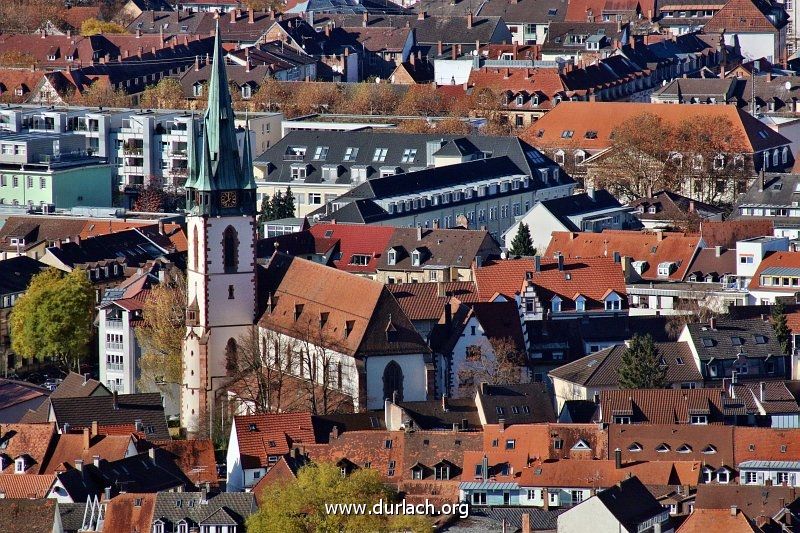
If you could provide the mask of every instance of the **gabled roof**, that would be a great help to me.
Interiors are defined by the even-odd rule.
[[[408,283],[390,284],[386,286],[410,320],[437,320],[441,318],[444,307],[452,296],[456,298],[461,302],[469,304],[478,301],[476,288],[474,282],[458,282],[424,283]]]
[[[477,395],[487,424],[497,424],[501,418],[508,424],[530,424],[556,421],[556,416],[550,395],[547,386],[543,383],[516,384],[506,385],[491,385],[484,383],[478,388]]]
[[[779,251],[768,253],[762,260],[752,277],[748,287],[750,291],[754,291],[795,292],[792,287],[780,285],[768,285],[762,284],[762,276],[770,278],[774,276],[789,276],[796,277],[800,276],[800,252],[790,251],[785,252]]]
[[[741,485],[737,484],[699,484],[695,499],[695,510],[702,509],[724,509],[728,511],[734,505],[752,520],[762,515],[773,518],[784,506],[794,507],[797,499],[794,487]]]
[[[139,394],[91,396],[87,397],[73,397],[55,398],[51,396],[51,402],[56,422],[61,428],[66,422],[74,429],[89,427],[96,421],[101,425],[111,425],[128,424],[133,425],[136,420],[141,420],[147,437],[157,439],[171,439],[167,426],[162,399],[160,393],[141,393]]]
[[[773,235],[774,226],[773,221],[766,219],[757,219],[748,217],[736,220],[728,220],[720,222],[716,221],[704,221],[701,223],[700,234],[707,247],[722,246],[726,248],[731,248],[735,249],[737,241],[758,237]]]
[[[170,453],[184,474],[197,486],[201,486],[202,482],[216,484],[218,479],[216,462],[213,442],[209,439],[196,439],[194,440],[153,440],[146,443]]]
[[[311,413],[272,413],[270,414],[238,416],[234,419],[242,467],[246,469],[267,466],[268,455],[282,455],[288,453],[293,446],[312,444],[316,442]]]
[[[732,275],[736,273],[736,248],[728,249],[720,248],[718,252],[716,248],[705,248],[700,249],[687,270],[686,280],[689,280],[692,275],[699,278],[693,281],[703,281],[706,276],[711,276],[715,282],[721,282],[724,275]]]
[[[64,264],[71,268],[84,265],[108,262],[124,261],[128,266],[139,266],[145,262],[164,256],[168,251],[158,246],[137,229],[131,229],[112,234],[102,235],[75,242],[64,243],[59,247],[49,247],[47,251]]]
[[[76,398],[100,395],[111,395],[110,391],[98,381],[88,377],[72,372],[71,371],[42,404],[34,411],[29,411],[22,417],[21,421],[27,423],[40,423],[48,421],[52,398]]]
[[[600,404],[603,422],[613,423],[615,416],[629,416],[632,423],[664,424],[689,424],[691,414],[706,415],[708,423],[721,423],[726,410],[724,401],[725,393],[722,389],[626,389],[600,391]]]
[[[628,349],[624,344],[618,344],[599,351],[550,371],[549,376],[587,387],[619,387],[619,370],[624,354]],[[683,342],[656,343],[657,357],[661,357],[665,360],[667,370],[666,379],[668,383],[696,382],[702,382],[703,378],[695,364],[692,353],[687,343]]]
[[[747,516],[737,508],[735,510],[731,509],[695,509],[680,526],[676,531],[679,533],[688,533],[717,530],[732,533],[747,533],[760,531],[760,529],[756,529],[750,523]]]
[[[378,258],[376,268],[382,270],[422,271],[430,267],[445,267],[470,268],[474,260],[480,255],[482,259],[490,255],[499,256],[501,251],[486,230],[449,229],[423,229],[398,227],[394,229],[387,243],[387,248],[382,250]],[[418,249],[423,251],[420,257],[420,266],[413,266],[412,261],[412,252]],[[388,247],[397,251],[395,265],[388,264]]]
[[[12,423],[19,422],[29,409],[37,408],[43,401],[44,403],[51,392],[47,389],[28,382],[8,379],[0,379],[0,423]],[[0,262],[0,265],[5,262],[10,260]]]
[[[340,254],[334,254],[330,262],[334,268],[353,273],[360,273],[375,272],[389,247],[392,237],[396,230],[390,227],[357,225],[332,223],[320,223],[314,225],[307,231],[314,240],[315,252],[319,254],[326,254],[336,246]],[[366,266],[353,259],[354,255],[369,257]]]
[[[63,433],[56,436],[54,448],[49,456],[46,464],[42,465],[41,473],[52,474],[66,470],[65,464],[74,467],[76,460],[81,459],[85,465],[91,464],[95,455],[110,462],[126,457],[132,441],[132,436],[112,435],[85,435],[81,433]],[[87,439],[89,446],[85,447]]]
[[[605,230],[600,233],[553,232],[549,245],[543,256],[552,257],[557,253],[561,253],[567,261],[571,259],[601,257],[613,257],[616,252],[635,261],[647,261],[647,266],[641,274],[642,279],[651,280],[659,279],[657,272],[659,264],[666,262],[675,263],[676,267],[666,279],[677,281],[683,280],[701,241],[700,235],[655,231]]]
[[[612,486],[633,476],[637,477],[644,483],[650,485],[697,485],[700,473],[700,463],[693,461],[658,461],[622,464],[622,468],[617,468],[614,460],[566,460],[537,462],[529,468],[523,469],[517,480],[524,487],[563,487],[567,488],[588,487],[603,488]],[[497,476],[499,481],[503,476]]]
[[[768,16],[771,5],[759,0],[729,0],[724,7],[715,13],[712,17],[703,27],[705,33],[772,33],[776,32],[785,25],[785,21],[777,24],[773,23]]]
[[[642,206],[643,213],[634,213],[637,218],[649,220],[675,221],[680,222],[689,218],[705,219],[720,215],[725,211],[721,208],[695,200],[671,191],[662,190],[653,194],[652,198],[640,198],[629,203],[628,206],[636,208]],[[655,213],[649,212],[652,207],[657,208]]]
[[[34,276],[47,268],[47,265],[27,256],[19,256],[0,261],[0,295],[4,295],[20,293],[24,292],[27,288]]]
[[[46,498],[56,478],[52,475],[27,474],[23,475],[17,474],[0,474],[0,493],[4,494],[4,498],[11,500],[16,499],[35,499]]]
[[[736,427],[734,431],[734,460],[737,465],[746,461],[756,460],[779,461],[800,461],[800,430],[796,429],[765,428],[749,427]]]
[[[55,499],[45,498],[41,496],[36,496],[37,499],[27,499],[29,496],[20,496],[15,500],[13,496],[5,494],[5,498],[0,499],[0,531],[14,531],[23,528],[26,533],[52,533],[54,529],[54,521],[60,505]]]
[[[85,219],[74,219],[37,216],[10,216],[0,229],[0,245],[4,251],[17,251],[17,245],[11,245],[10,238],[25,238],[25,244],[20,246],[20,250],[26,250],[35,245],[54,241],[61,239],[74,239],[88,223]]]
[[[724,466],[734,467],[739,463],[734,460],[734,431],[739,428],[727,425],[702,425],[680,424],[665,425],[655,424],[640,424],[635,426],[622,424],[610,424],[608,428],[609,450],[620,449],[624,461],[646,461],[691,460],[700,461],[717,468]],[[667,445],[665,451],[656,450],[662,443]]]
[[[2,471],[7,474],[13,474],[15,470],[14,459],[21,456],[26,456],[26,475],[44,473],[44,464],[48,458],[56,439],[56,433],[55,424],[51,423],[33,424],[0,424],[0,454],[5,455],[5,467]]]
[[[635,531],[639,525],[654,517],[663,513],[663,507],[652,495],[636,476],[622,481],[619,484],[598,492],[596,496],[602,503],[614,516],[627,531]]]
[[[107,503],[105,513],[104,528],[108,528],[108,531],[137,531],[144,532],[151,531],[154,518],[156,494],[136,493],[118,494]]]
[[[376,354],[385,355],[397,355],[429,352],[426,345],[389,291],[380,283],[343,272],[312,262],[275,253],[266,267],[269,274],[269,285],[264,288],[261,298],[272,301],[272,310],[268,309],[260,318],[259,325],[298,338],[309,338],[309,331],[315,331],[310,341],[345,354],[359,358]],[[396,333],[389,336],[387,328],[392,328]],[[312,278],[315,282],[312,287],[308,283]]]
[[[656,115],[668,124],[676,126],[686,119],[695,116],[713,120],[728,121],[732,124],[732,142],[741,143],[748,152],[756,152],[771,148],[788,145],[788,139],[768,127],[735,106],[679,104],[667,105],[652,105],[648,103],[622,102],[580,102],[564,101],[541,118],[522,135],[523,139],[537,147],[555,148],[565,146],[599,151],[612,146],[611,133],[618,125],[645,112]],[[564,130],[574,131],[573,137],[566,140],[561,136]],[[585,137],[587,132],[595,132],[596,136]]]
[[[580,231],[581,229],[574,224],[570,217],[585,214],[617,208],[622,209],[622,204],[610,193],[604,189],[600,189],[592,192],[592,194],[582,193],[559,198],[541,201],[540,204],[562,223],[564,227],[572,231]]]

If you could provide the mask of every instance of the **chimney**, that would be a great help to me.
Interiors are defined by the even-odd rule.
[[[148,451],[149,458],[154,461],[155,461],[156,448],[155,447],[151,447]]]
[[[82,432],[82,436],[83,450],[85,451],[89,449],[90,447],[90,443],[91,437],[89,428],[83,428]]]
[[[540,255],[536,255],[535,257],[534,255],[534,262],[535,272],[541,272],[541,257]]]
[[[709,320],[709,329],[714,330],[716,330],[716,317],[714,317],[712,316]]]
[[[94,420],[91,425],[91,436],[93,437],[99,434],[99,428],[98,421]]]
[[[531,533],[530,520],[530,515],[526,512],[521,515],[521,533]]]
[[[467,12],[467,28],[470,29],[473,27],[473,15],[471,11],[471,10]]]
[[[622,467],[622,453],[620,448],[616,448],[614,452],[615,462],[615,468],[617,469],[621,469]]]
[[[457,49],[455,44],[452,44],[451,47],[451,56],[453,60],[456,60],[457,58]]]
[[[334,425],[330,433],[329,440],[334,440],[338,439],[339,434],[339,430],[338,426]],[[393,398],[393,403],[396,403],[394,402],[395,398]]]
[[[363,27],[367,27],[369,22],[369,15],[366,11],[363,15],[362,19],[362,23]]]
[[[730,508],[730,515],[732,516],[736,516],[738,512],[738,509],[736,505],[731,505]]]
[[[444,412],[448,412],[448,408],[447,404],[446,395],[443,394],[441,398],[441,403],[442,411]]]
[[[772,81],[773,76],[771,71],[768,71],[766,77],[766,81],[768,82]]]
[[[411,65],[414,66],[415,66],[415,62],[416,58],[414,53],[411,53],[409,59]]]
[[[248,24],[254,24],[254,10],[252,7],[248,9]]]
[[[330,24],[326,24],[324,30],[325,36],[328,38],[330,38],[331,34],[331,26]]]
[[[114,390],[113,395],[113,402],[112,406],[113,410],[117,410],[119,409],[118,402],[118,394],[117,390]]]
[[[438,41],[437,42],[437,56],[442,56],[443,52],[443,44],[441,40],[440,40]]]
[[[544,488],[542,492],[543,502],[543,510],[548,511],[549,511],[549,489],[545,488]]]
[[[159,219],[158,224],[158,231],[159,235],[164,235],[165,233],[164,223],[163,219]]]
[[[230,11],[230,23],[232,24],[236,22],[237,13],[235,8]]]
[[[81,459],[77,459],[74,461],[74,465],[75,469],[82,472],[83,462],[83,460]]]
[[[136,31],[136,39],[141,38],[141,31],[142,30],[138,29]]]
[[[721,255],[723,251],[723,247],[718,245],[716,246],[715,247],[715,255],[717,258],[721,257]]]
[[[484,482],[488,479],[488,470],[489,466],[488,461],[488,457],[484,454],[482,461],[482,476]]]
[[[564,269],[564,256],[560,254],[559,254],[557,258],[558,269],[559,271],[563,271]]]
[[[436,283],[437,291],[437,297],[446,297],[445,282],[441,281],[440,281]]]
[[[503,418],[499,418],[498,420],[498,424],[500,431],[504,431],[505,427],[505,419]]]
[[[93,458],[93,464],[94,466],[99,468],[100,458],[100,456],[98,455],[94,455]]]
[[[195,56],[194,69],[195,71],[199,71],[200,69],[200,63],[199,56]]]
[[[759,386],[759,401],[763,403],[765,400],[765,383],[760,381]]]
[[[417,20],[425,20],[427,16],[427,12],[423,10],[424,11],[420,11],[418,14]]]
[[[80,234],[77,234],[74,239],[75,245],[76,243],[79,247],[81,244],[81,238]]]
[[[299,451],[297,447],[292,447],[291,451],[290,452],[290,457],[294,459],[295,459],[298,457],[298,453]]]
[[[452,322],[452,310],[451,305],[448,301],[444,304],[444,308],[445,324],[448,326],[450,326]]]

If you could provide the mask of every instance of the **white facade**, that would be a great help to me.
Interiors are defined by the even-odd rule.
[[[557,533],[583,533],[587,531],[629,533],[636,533],[640,531],[660,531],[664,533],[670,533],[675,530],[669,525],[669,512],[666,510],[661,514],[639,524],[636,530],[631,531],[624,527],[609,509],[604,505],[600,499],[594,496],[558,516],[557,521]],[[657,529],[653,528],[657,524],[661,526]]]
[[[141,350],[136,339],[134,329],[131,325],[131,312],[113,303],[100,309],[98,314],[99,372],[100,382],[107,386],[109,390],[124,394],[133,394],[138,392],[136,384],[139,375],[138,366],[138,359],[141,354]]]
[[[747,60],[755,60],[760,58],[764,58],[771,63],[779,63],[782,59],[782,50],[784,46],[785,34],[768,32],[766,33],[740,33],[733,32],[723,34],[726,46],[734,46],[738,43],[740,47],[742,56]]]
[[[768,484],[775,486],[779,486],[785,484],[789,486],[796,487],[800,486],[800,462],[794,461],[767,461],[751,460],[739,464],[739,482],[743,485],[755,485],[764,486]]]
[[[745,290],[749,285],[752,277],[758,269],[767,252],[776,251],[788,251],[789,247],[789,239],[786,237],[760,237],[737,242],[736,247],[737,286]],[[751,296],[750,300],[752,303],[755,299]]]
[[[184,374],[181,404],[181,420],[189,432],[195,432],[202,426],[198,416],[213,400],[214,393],[224,385],[226,377],[225,356],[231,340],[235,343],[254,326],[256,309],[255,282],[255,250],[256,228],[255,220],[248,216],[210,217],[188,216],[187,221],[188,240],[187,295],[190,313],[195,309],[195,320],[187,322],[187,334],[184,344]],[[233,228],[238,243],[236,269],[225,271],[223,257],[223,233],[229,228]]]

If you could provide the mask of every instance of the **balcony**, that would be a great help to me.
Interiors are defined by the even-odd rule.
[[[121,351],[123,348],[123,343],[107,342],[105,344],[106,349],[110,350]]]
[[[122,320],[105,320],[105,325],[106,329],[120,330],[123,329],[123,324]]]
[[[117,371],[121,372],[125,369],[123,369],[123,364],[119,363],[106,363],[107,372],[108,371]]]

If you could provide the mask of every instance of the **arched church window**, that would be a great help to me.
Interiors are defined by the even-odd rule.
[[[223,259],[224,271],[227,273],[236,272],[238,260],[238,246],[239,244],[236,230],[232,226],[228,226],[223,233]]]
[[[385,367],[383,375],[383,390],[385,399],[389,399],[393,398],[397,401],[403,401],[403,373],[398,363],[392,360]]]
[[[227,342],[225,349],[225,360],[226,370],[229,375],[235,373],[238,367],[238,347],[235,339],[231,338]]]

